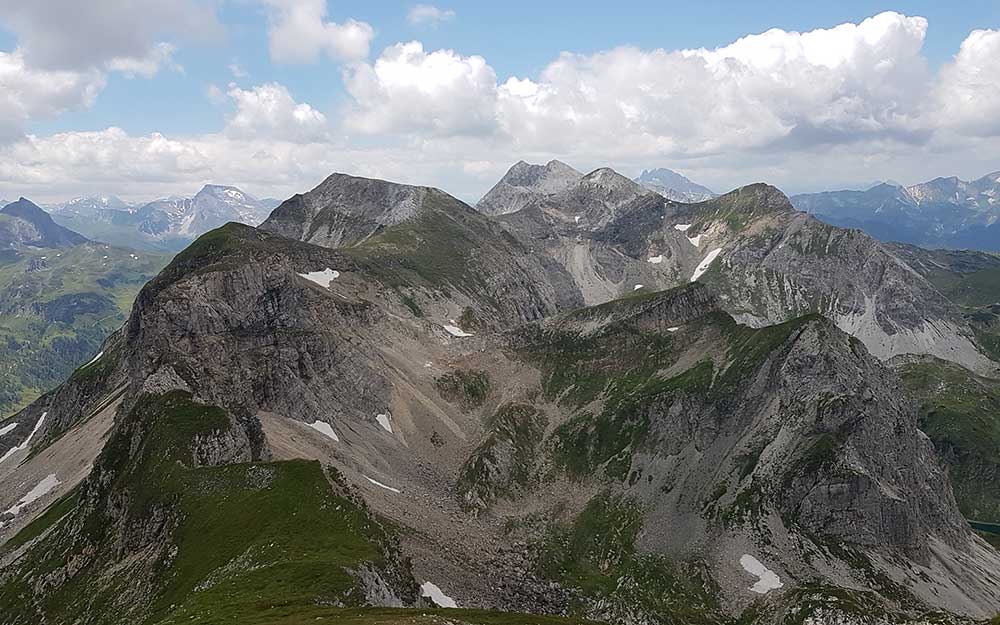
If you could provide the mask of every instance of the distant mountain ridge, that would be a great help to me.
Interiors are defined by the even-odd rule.
[[[278,202],[272,199],[261,200],[233,186],[208,184],[192,197],[171,196],[142,204],[129,204],[112,195],[77,198],[53,207],[53,217],[56,221],[96,239],[116,244],[162,251],[177,251],[202,233],[232,221],[254,226],[264,221]]]
[[[45,248],[54,248],[66,245],[75,245],[87,242],[87,238],[54,222],[49,214],[29,200],[22,197],[18,201],[5,205],[0,211],[0,246],[8,248],[26,246]]]
[[[906,186],[882,183],[862,191],[845,190],[795,195],[791,199],[795,208],[814,215],[833,225],[858,228],[881,240],[915,244],[926,247],[979,249],[1000,252],[1000,170],[969,182],[953,177],[940,177],[927,182]]]
[[[642,174],[634,180],[646,188],[656,192],[671,200],[689,203],[704,201],[717,197],[718,194],[678,173],[666,168],[659,168],[651,170],[643,170]]]

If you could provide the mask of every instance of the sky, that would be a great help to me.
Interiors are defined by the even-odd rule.
[[[1000,169],[1000,2],[726,2],[715,0],[692,2],[439,2],[284,0],[0,0],[0,198],[26,197],[50,203],[82,195],[115,194],[132,201],[195,193],[204,183],[233,184],[260,197],[282,198],[308,190],[334,171],[439,187],[474,202],[515,162],[559,159],[583,171],[607,165],[631,177],[653,167],[670,167],[719,192],[762,180],[791,193],[866,186],[881,179],[912,183],[944,175],[972,179]]]

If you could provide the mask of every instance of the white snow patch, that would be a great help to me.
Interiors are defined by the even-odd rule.
[[[391,424],[391,414],[377,414],[376,419],[379,424],[384,429],[391,434],[393,432]]]
[[[48,412],[43,412],[27,439],[19,445],[12,448],[5,453],[0,459],[0,463],[2,463],[17,452],[27,448],[30,442],[41,426]]]
[[[700,242],[703,236],[704,235],[700,234],[693,237],[688,237],[688,241],[693,245],[696,247],[700,247]]]
[[[53,490],[60,483],[55,474],[49,474],[38,484],[19,500],[17,504],[8,509],[4,514],[10,514],[17,515],[21,509],[37,500]]]
[[[450,320],[451,323],[443,325],[444,329],[450,334],[456,337],[470,337],[474,335],[472,333],[468,333],[455,324],[455,320]]]
[[[636,284],[633,290],[638,290],[644,287],[644,285],[642,284]]]
[[[674,226],[675,229],[681,232],[686,232],[691,226],[691,224],[679,224]]]
[[[669,332],[675,332],[679,330],[681,328],[679,327],[671,327],[667,328],[668,333]]]
[[[754,557],[745,553],[740,559],[740,563],[744,570],[760,579],[748,589],[759,594],[765,594],[771,590],[782,588],[784,584],[780,581],[780,577],[770,570]]]
[[[298,274],[299,276],[311,281],[324,288],[328,288],[331,282],[340,276],[340,272],[327,268],[322,271],[303,273]]]
[[[661,264],[664,259],[663,255],[661,254],[656,256],[648,258],[647,262],[653,264]]]
[[[443,608],[458,608],[456,602],[451,598],[444,594],[442,590],[436,585],[431,582],[424,582],[421,586],[421,596],[428,597],[433,600],[435,604]]]
[[[575,223],[579,223],[581,218],[580,216],[575,216]]]
[[[88,367],[96,362],[104,355],[104,351],[100,351],[94,358],[82,367],[80,368],[84,368]]]
[[[317,420],[310,424],[305,424],[309,427],[321,433],[339,443],[340,440],[330,424]]]
[[[17,427],[18,423],[16,422],[0,428],[0,437],[12,431]]]
[[[372,484],[395,493],[399,494],[401,491],[395,488],[389,486],[371,478],[367,476],[362,476]]]
[[[723,248],[716,248],[708,253],[707,255],[696,268],[690,280],[691,282],[695,282],[699,278],[708,270],[712,263],[718,256],[721,252]]]

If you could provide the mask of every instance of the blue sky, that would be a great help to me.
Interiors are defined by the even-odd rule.
[[[135,197],[189,191],[202,182],[238,183],[261,195],[280,195],[308,188],[326,173],[323,167],[439,185],[471,200],[515,160],[558,157],[582,169],[607,164],[633,176],[645,166],[670,166],[721,190],[763,177],[791,191],[858,185],[885,177],[911,182],[938,174],[971,177],[1000,169],[992,139],[1000,130],[988,118],[1000,109],[998,72],[987,61],[1000,44],[1000,2],[964,1],[959,9],[940,2],[519,2],[440,2],[424,8],[439,19],[413,20],[414,3],[305,0],[177,0],[134,0],[132,12],[109,0],[94,0],[92,23],[57,15],[75,10],[70,0],[47,0],[36,7],[0,0],[0,54],[20,73],[7,78],[7,128],[0,127],[0,197],[22,192],[54,198],[99,190]],[[338,51],[336,27],[360,23],[350,51]],[[764,46],[730,46],[738,39],[779,28]],[[95,53],[63,50],[58,43],[77,37],[94,43]],[[152,65],[137,65],[164,44],[171,51]],[[702,91],[713,109],[701,120],[697,94]],[[955,58],[974,31],[986,33],[969,42],[967,58]],[[686,50],[708,49],[693,68]],[[406,76],[421,76],[431,87],[409,84]],[[825,38],[798,35],[825,30],[835,34]],[[258,158],[241,169],[238,161],[249,153]],[[103,163],[100,171],[80,165],[90,159]],[[762,48],[782,50],[778,63]],[[120,161],[110,152],[137,153]],[[63,90],[38,85],[67,82]],[[283,27],[290,38],[274,44]],[[843,58],[824,60],[842,47]],[[306,164],[306,152],[322,156]],[[419,50],[399,46],[419,41]],[[308,3],[315,11],[295,13]]]

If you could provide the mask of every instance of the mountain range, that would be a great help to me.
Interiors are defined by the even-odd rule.
[[[880,240],[915,244],[931,248],[976,249],[1000,252],[1000,172],[995,172],[968,183],[955,177],[941,178],[910,186],[882,183],[863,191],[833,191],[792,196],[791,201],[795,207],[834,225],[861,229]]]
[[[262,222],[280,201],[270,199],[260,200],[232,186],[206,185],[192,197],[169,197],[138,205],[130,205],[113,196],[83,197],[49,207],[53,217],[58,223],[95,239],[129,247],[164,252],[180,250],[200,234],[231,221],[255,225]]]
[[[555,160],[546,165],[516,164],[474,208],[438,189],[337,174],[280,204],[259,227],[230,223],[198,237],[141,290],[125,323],[59,386],[0,424],[0,480],[13,486],[0,500],[0,623],[312,623],[675,623],[720,625],[974,623],[1000,612],[1000,552],[965,520],[1000,521],[998,378],[1000,323],[1000,256],[886,244],[798,211],[777,188],[758,183],[694,203],[679,202],[605,167],[583,174]]]
[[[168,257],[96,242],[55,223],[43,209],[25,198],[0,208],[0,362],[0,415],[8,415],[63,381],[76,367],[90,359],[107,336],[125,321],[138,290],[168,262]]]

